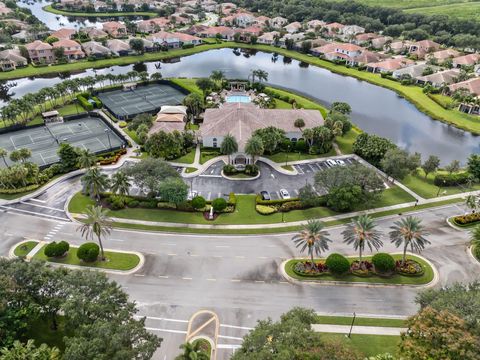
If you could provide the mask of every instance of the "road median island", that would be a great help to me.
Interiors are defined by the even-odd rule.
[[[367,270],[358,271],[353,269],[353,264],[359,259],[354,256],[347,257],[350,263],[351,269],[342,275],[335,275],[325,268],[325,259],[315,259],[315,263],[321,270],[314,274],[302,273],[299,269],[309,265],[308,259],[298,258],[287,260],[281,264],[281,271],[283,276],[288,280],[294,282],[303,282],[325,284],[334,284],[338,285],[347,284],[351,284],[371,286],[430,286],[434,284],[438,277],[437,272],[431,263],[424,258],[417,255],[407,254],[407,268],[412,269],[411,272],[402,271],[398,266],[402,258],[402,254],[391,254],[397,263],[396,269],[390,273],[384,274],[377,272],[372,268]],[[365,257],[361,259],[370,263],[372,257]],[[414,271],[413,267],[417,267]]]

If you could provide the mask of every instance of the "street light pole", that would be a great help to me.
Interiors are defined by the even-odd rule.
[[[349,332],[348,337],[349,339],[351,336],[351,335],[353,327],[356,317],[356,313],[354,311],[353,316],[353,317]]]

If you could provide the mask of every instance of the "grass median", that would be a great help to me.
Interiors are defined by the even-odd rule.
[[[365,326],[388,327],[406,327],[406,323],[404,319],[381,318],[356,317],[354,324],[356,326]],[[353,316],[337,316],[317,315],[316,324],[348,325],[349,326],[352,324]]]
[[[390,277],[384,277],[373,274],[366,276],[360,276],[351,274],[347,274],[342,276],[335,276],[328,273],[324,273],[316,276],[305,276],[295,273],[293,269],[296,263],[303,261],[305,259],[290,259],[285,265],[285,271],[291,278],[302,281],[334,282],[357,283],[385,284],[388,285],[424,285],[430,283],[434,278],[434,269],[424,260],[417,256],[408,254],[406,259],[411,259],[419,263],[423,267],[424,273],[419,276],[408,276],[397,274],[395,274]],[[395,260],[401,260],[403,255],[397,254],[396,255],[392,255]],[[348,258],[350,262],[359,259],[354,256]],[[364,260],[371,260],[372,256],[368,256],[361,258]],[[315,259],[316,263],[320,261],[324,262],[325,259]]]
[[[352,334],[349,339],[345,334],[329,333],[322,333],[322,338],[326,340],[333,340],[338,341],[346,345],[358,350],[368,357],[380,354],[389,353],[395,356],[398,352],[398,346],[400,342],[400,336],[378,335],[374,335]]]
[[[49,258],[45,256],[44,251],[46,245],[32,258],[54,263],[79,266],[93,268],[127,271],[135,268],[139,264],[140,260],[139,256],[135,254],[115,251],[105,251],[106,261],[97,261],[89,263],[84,262],[77,257],[77,253],[78,247],[71,246],[66,256],[61,258]]]
[[[27,241],[16,246],[14,250],[14,255],[18,257],[24,257],[29,254],[38,243],[38,241]]]

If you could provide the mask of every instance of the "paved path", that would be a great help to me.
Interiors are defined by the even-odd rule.
[[[386,335],[399,336],[403,332],[407,331],[407,328],[389,327],[363,326],[353,326],[352,330],[352,334],[375,335]],[[330,333],[335,333],[348,334],[350,330],[350,326],[342,325],[320,324],[312,324],[312,328],[315,332]]]

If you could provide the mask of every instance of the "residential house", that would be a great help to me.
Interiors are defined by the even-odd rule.
[[[302,24],[299,22],[293,22],[285,26],[284,27],[284,28],[288,33],[293,34],[301,31],[302,29]]]
[[[472,53],[474,54],[470,54],[457,57],[453,58],[452,61],[453,67],[460,68],[464,66],[472,66],[480,62],[480,54],[476,53]]]
[[[311,50],[312,55],[317,56],[323,56],[328,53],[334,52],[339,43],[334,42],[330,42],[322,46],[313,48]]]
[[[197,35],[208,28],[208,26],[200,24],[198,25],[193,25],[191,26],[187,29],[182,32],[192,35]]]
[[[43,42],[39,40],[35,40],[25,46],[28,52],[30,60],[35,63],[45,63],[47,64],[55,62],[55,57],[53,53],[53,48],[50,44]]]
[[[147,52],[152,52],[157,50],[157,47],[153,41],[143,38],[139,39],[142,40],[144,47],[144,51]]]
[[[355,35],[355,37],[351,42],[358,45],[364,46],[368,46],[370,45],[372,40],[378,37],[378,35],[374,33],[362,33]]]
[[[95,40],[102,40],[108,38],[108,34],[104,31],[100,29],[93,27],[90,27],[80,30],[83,31],[90,39]]]
[[[58,30],[53,32],[51,35],[51,36],[56,38],[60,40],[65,39],[72,40],[77,32],[75,29],[62,28]]]
[[[457,79],[460,74],[460,69],[450,69],[442,71],[430,75],[422,76],[416,78],[418,84],[422,85],[429,84],[433,86],[438,88],[444,85],[449,85],[457,82]]]
[[[80,59],[85,57],[85,53],[83,52],[80,44],[75,41],[67,39],[63,39],[53,43],[52,45],[54,49],[63,48],[64,50],[64,56],[69,60],[75,60]]]
[[[208,38],[213,38],[217,37],[217,35],[221,36],[222,39],[230,41],[234,39],[234,37],[235,31],[231,28],[223,26],[216,26],[214,27],[208,27],[205,29],[197,33],[198,36]]]
[[[461,55],[462,54],[458,51],[454,49],[450,48],[438,51],[426,55],[426,59],[435,59],[440,63],[442,63],[447,60],[452,59]]]
[[[291,40],[294,43],[301,41],[305,38],[305,34],[304,33],[300,33],[290,34],[288,33],[286,34],[278,40],[278,46],[282,47],[286,47],[287,43],[287,40]]]
[[[396,54],[404,53],[407,52],[410,47],[412,43],[413,42],[397,40],[399,41],[394,41],[384,47],[386,51],[390,51]]]
[[[413,60],[401,57],[396,58],[388,59],[377,62],[371,63],[366,64],[367,70],[376,73],[388,73],[405,67],[414,64]]]
[[[175,131],[175,130],[181,132],[185,129],[185,127],[187,116],[187,108],[184,106],[162,106],[160,110],[157,114],[156,120],[154,122],[148,133],[150,135],[162,131],[169,133]]]
[[[341,38],[345,41],[351,41],[356,38],[354,37],[357,35],[365,32],[365,28],[355,25],[345,25],[341,30]]]
[[[222,3],[219,5],[220,13],[221,13],[225,15],[233,12],[237,9],[237,5],[232,3]]]
[[[255,16],[251,14],[243,12],[239,13],[237,13],[220,19],[219,22],[222,25],[230,25],[240,27],[246,27],[254,24],[256,20]]]
[[[364,49],[358,45],[347,43],[337,43],[333,50],[324,54],[324,57],[328,60],[332,61],[339,60],[344,60],[348,62],[353,61],[353,58],[360,55]]]
[[[127,30],[125,25],[124,24],[117,21],[109,21],[111,22],[106,22],[102,23],[103,29],[106,32],[111,36],[115,38],[123,37],[127,35]]]
[[[393,71],[392,76],[396,79],[402,79],[405,77],[409,77],[412,79],[416,79],[419,77],[423,76],[424,72],[429,68],[433,70],[433,71],[437,71],[439,67],[433,66],[425,63],[421,63],[419,64],[413,64],[409,66]]]
[[[103,58],[109,55],[110,55],[111,52],[109,48],[96,41],[89,41],[82,44],[82,46],[83,50],[88,57]]]
[[[468,90],[468,92],[477,96],[480,96],[480,77],[475,77],[461,82],[449,85],[449,89],[451,93],[458,89],[464,89]]]
[[[240,36],[239,40],[242,41],[246,42],[250,42],[251,39],[253,35],[254,36],[258,38],[262,32],[262,28],[257,26],[251,26],[244,28],[240,28],[234,29],[235,33],[239,33],[241,35]]]
[[[384,49],[387,46],[392,42],[393,38],[388,36],[379,36],[377,37],[372,39],[371,42],[371,46],[373,49],[380,50]]]
[[[408,50],[411,55],[416,55],[419,59],[423,59],[428,54],[436,51],[440,49],[440,44],[430,40],[422,40],[414,43],[410,45],[409,50]]]
[[[317,30],[322,28],[322,27],[327,24],[323,21],[319,20],[311,20],[306,23],[307,27],[310,31],[317,31]]]
[[[268,32],[263,34],[257,38],[257,42],[260,44],[264,44],[271,45],[275,43],[275,40],[280,38],[280,33],[277,31],[271,31],[273,32]]]
[[[27,66],[28,62],[25,57],[21,56],[20,51],[16,49],[7,49],[9,50],[0,51],[0,69],[3,71],[7,71],[14,70],[19,67]]]
[[[332,37],[342,33],[342,29],[346,26],[345,25],[335,22],[333,23],[325,24],[324,29],[326,29],[327,33],[328,36]]]
[[[173,28],[173,25],[181,25],[181,26],[189,24],[191,22],[190,18],[183,16],[184,15],[179,13],[175,13],[171,15],[170,14],[169,20]]]
[[[269,21],[270,28],[271,27],[276,29],[280,29],[284,27],[288,22],[289,21],[285,18],[278,16],[273,18]]]
[[[191,35],[184,33],[179,32],[175,32],[171,34],[180,40],[180,46],[187,45],[192,45],[196,46],[202,44],[202,39],[196,36]]]
[[[178,48],[182,45],[181,44],[179,37],[174,35],[174,34],[162,31],[155,33],[148,36],[147,35],[147,39],[160,46],[170,48]]]
[[[365,65],[369,63],[379,62],[380,61],[386,57],[386,55],[377,52],[367,51],[369,50],[364,50],[358,55],[354,56],[350,58],[347,62],[348,65],[357,66],[361,66]]]
[[[146,20],[141,21],[137,23],[137,29],[139,32],[146,33],[152,33],[160,31],[164,31],[169,28],[170,28],[170,23],[169,19],[161,17],[159,18],[154,18]]]
[[[272,19],[264,15],[256,17],[255,21],[255,25],[256,24],[262,27],[268,26],[269,22]]]
[[[107,46],[113,54],[117,55],[118,56],[125,56],[130,54],[131,50],[131,48],[128,42],[122,40],[116,39],[111,39],[107,41]]]

